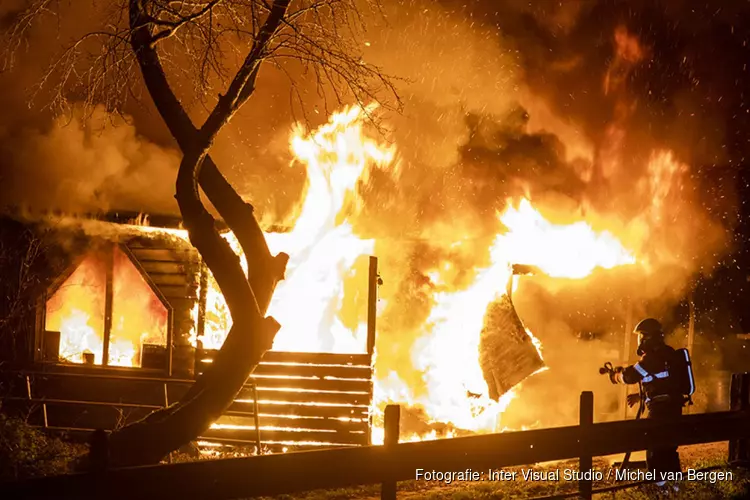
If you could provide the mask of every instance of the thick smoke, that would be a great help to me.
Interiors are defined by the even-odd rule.
[[[19,131],[7,131],[0,141],[4,175],[0,184],[0,196],[5,204],[21,207],[55,209],[70,212],[96,211],[127,208],[138,211],[164,213],[173,212],[173,183],[163,182],[173,176],[180,161],[176,151],[162,148],[138,136],[133,126],[120,122],[114,125],[104,125],[110,118],[101,110],[96,110],[93,115],[84,121],[79,114],[66,123],[56,120],[47,130],[23,129]]]
[[[597,230],[611,230],[641,261],[638,270],[599,274],[585,281],[524,278],[514,298],[521,316],[545,345],[544,354],[551,369],[526,382],[508,414],[511,426],[545,420],[539,401],[560,400],[557,417],[546,417],[547,425],[571,420],[580,389],[593,388],[609,402],[618,397],[595,372],[600,362],[619,356],[628,315],[634,319],[647,314],[669,317],[672,306],[683,298],[696,273],[709,273],[727,251],[735,210],[732,167],[739,159],[733,117],[746,114],[737,82],[741,59],[734,47],[741,41],[729,30],[739,2],[719,2],[710,13],[690,2],[610,1],[530,2],[389,0],[369,35],[363,57],[404,80],[398,82],[405,112],[384,114],[385,137],[397,147],[399,168],[392,173],[376,171],[361,189],[363,208],[354,216],[355,230],[364,237],[376,237],[383,279],[377,367],[384,377],[390,369],[419,390],[422,374],[411,368],[417,339],[429,334],[425,327],[437,285],[427,274],[438,271],[442,288],[461,289],[471,284],[477,269],[490,264],[488,250],[501,228],[496,213],[505,209],[508,199],[526,195],[549,220],[563,224],[585,219]],[[13,75],[0,75],[0,98],[8,111],[0,121],[0,185],[4,201],[62,205],[86,203],[81,209],[122,208],[156,211],[175,211],[171,195],[178,154],[149,102],[127,108],[134,121],[97,132],[97,124],[74,119],[65,127],[22,107],[24,91],[38,77],[49,50],[36,49]],[[224,173],[270,222],[285,222],[304,188],[304,169],[290,165],[288,141],[292,123],[305,115],[313,125],[333,110],[331,96],[320,96],[309,76],[290,65],[305,107],[294,105],[286,75],[269,68],[262,71],[253,100],[222,135],[211,153]],[[36,34],[37,42],[50,41],[44,30]],[[725,58],[720,72],[715,61]]]
[[[466,271],[458,281],[454,270],[484,265],[489,245],[485,235],[499,231],[495,211],[504,209],[509,197],[528,196],[549,220],[564,224],[585,218],[597,230],[610,230],[640,259],[638,269],[593,277],[581,282],[555,279],[520,286],[516,299],[521,316],[543,342],[550,370],[526,382],[506,415],[507,425],[558,424],[573,420],[579,391],[594,388],[603,399],[604,412],[622,395],[595,373],[604,360],[621,361],[624,331],[640,318],[653,314],[675,327],[672,308],[687,296],[697,274],[709,274],[731,248],[729,235],[737,219],[732,164],[737,161],[725,128],[740,102],[731,78],[708,71],[711,40],[694,38],[695,30],[720,30],[726,19],[724,11],[714,27],[699,26],[694,14],[684,27],[677,22],[688,4],[661,10],[646,3],[588,2],[545,3],[539,10],[526,11],[527,2],[495,2],[470,2],[468,8],[446,2],[446,11],[414,9],[415,3],[406,2],[411,9],[388,19],[402,35],[391,35],[383,41],[389,67],[402,61],[413,83],[406,87],[407,109],[393,133],[402,155],[398,178],[374,179],[382,184],[367,188],[366,232],[386,236],[377,243],[386,283],[382,292],[389,304],[381,318],[378,366],[383,369],[406,366],[419,354],[408,349],[412,338],[430,335],[424,324],[436,285],[428,276],[449,261],[452,274],[439,276],[457,289],[467,285]],[[715,365],[714,356],[701,349],[695,353],[701,366]],[[397,370],[411,384],[419,384],[420,373]],[[674,342],[684,346],[684,330],[679,330]]]

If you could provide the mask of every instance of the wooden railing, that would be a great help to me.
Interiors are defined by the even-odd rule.
[[[367,354],[294,353],[269,351],[256,369],[229,409],[214,427],[200,438],[233,445],[247,445],[274,451],[291,447],[298,449],[367,445],[371,443],[370,408],[373,390],[371,356]],[[5,373],[5,377],[15,377],[14,393],[2,399],[8,403],[24,406],[32,424],[54,429],[90,431],[94,429],[110,430],[141,418],[150,412],[178,401],[195,381],[178,379],[133,376],[88,370],[78,373],[58,371]],[[214,351],[199,352],[200,360],[212,360]]]
[[[547,429],[503,433],[399,444],[393,442],[395,429],[386,427],[387,442],[385,446],[368,446],[282,454],[108,470],[104,472],[50,477],[0,486],[7,498],[19,499],[42,498],[49,492],[55,492],[56,498],[100,498],[132,500],[134,494],[140,499],[186,498],[215,500],[244,498],[367,484],[383,484],[383,498],[394,498],[396,494],[395,482],[415,479],[417,469],[443,471],[485,470],[559,460],[578,459],[583,470],[591,467],[592,458],[655,447],[730,441],[730,461],[745,463],[750,456],[750,374],[735,374],[732,383],[732,411],[687,415],[669,422],[648,419],[599,423],[591,423],[594,401],[591,393],[583,393],[581,400],[581,425]],[[582,481],[579,495],[589,499],[592,491],[590,482]],[[389,422],[398,424],[397,411],[388,410]]]

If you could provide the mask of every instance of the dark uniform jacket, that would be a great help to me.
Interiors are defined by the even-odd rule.
[[[620,383],[633,384],[641,382],[644,391],[646,404],[650,406],[655,403],[665,402],[678,403],[682,407],[683,397],[674,378],[670,376],[669,365],[677,356],[676,351],[671,347],[665,344],[661,344],[646,352],[636,364],[626,367],[620,372],[615,374],[615,380]]]

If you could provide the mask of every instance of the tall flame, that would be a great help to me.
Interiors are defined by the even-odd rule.
[[[278,285],[268,311],[282,326],[276,337],[273,348],[281,351],[354,353],[364,351],[366,338],[366,318],[360,318],[354,331],[344,325],[340,315],[344,298],[344,279],[355,272],[354,266],[358,258],[373,253],[375,241],[356,236],[344,213],[346,200],[372,168],[386,168],[392,163],[394,151],[366,137],[363,127],[365,114],[375,109],[352,107],[331,116],[330,121],[309,135],[301,126],[295,128],[289,143],[296,160],[305,164],[308,183],[293,229],[285,233],[265,233],[271,253],[285,252],[290,255],[285,277]],[[219,348],[231,327],[231,316],[214,280],[209,287],[207,313],[211,324],[202,340],[204,348]],[[238,254],[242,254],[241,247],[231,232],[224,235]],[[365,288],[366,282],[360,281]]]
[[[556,225],[549,222],[535,209],[527,199],[522,199],[517,209],[511,205],[499,218],[508,231],[500,236],[501,241],[497,250],[507,262],[516,263],[532,264],[551,277],[584,278],[597,268],[610,269],[617,266],[635,263],[635,257],[629,253],[611,233],[605,231],[596,233],[587,222],[581,221],[568,225]]]

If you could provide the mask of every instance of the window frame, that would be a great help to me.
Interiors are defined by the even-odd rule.
[[[132,371],[145,371],[151,373],[164,373],[168,376],[172,376],[173,340],[173,307],[156,285],[126,244],[114,242],[108,242],[103,245],[90,246],[87,250],[76,256],[66,270],[53,280],[51,284],[41,296],[37,306],[37,338],[35,344],[35,361],[53,365],[87,369],[95,368],[100,369]],[[78,268],[84,260],[96,252],[102,252],[107,260],[106,264],[105,285],[105,306],[103,336],[103,349],[102,364],[91,366],[73,363],[65,363],[58,361],[49,361],[44,359],[47,304],[49,300]],[[144,280],[152,292],[167,311],[166,354],[166,362],[164,368],[144,368],[140,366],[126,367],[109,365],[109,348],[112,326],[114,261],[114,253],[116,248],[122,251]]]

